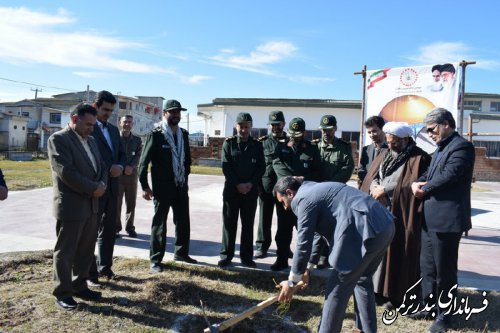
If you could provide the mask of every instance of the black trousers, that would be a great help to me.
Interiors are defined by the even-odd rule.
[[[98,278],[98,272],[106,274],[111,271],[116,234],[116,224],[118,199],[117,195],[118,187],[118,178],[110,178],[108,182],[108,188],[103,196],[99,198],[99,209],[97,217],[98,225],[97,244],[98,254],[95,261],[92,265],[89,272],[89,278],[94,279]]]
[[[189,255],[190,229],[189,200],[187,187],[176,189],[176,195],[171,197],[154,199],[154,206],[155,212],[152,220],[150,250],[150,261],[153,263],[161,263],[165,254],[166,242],[166,236],[167,230],[166,223],[170,207],[172,207],[173,213],[173,222],[175,226],[175,255],[184,256]]]
[[[262,192],[259,196],[258,202],[259,204],[259,223],[257,232],[256,245],[256,250],[263,252],[267,252],[271,244],[272,240],[271,232],[272,224],[272,220],[274,209],[275,204],[279,204],[276,200],[272,193]]]
[[[277,261],[282,262],[288,262],[288,258],[290,251],[290,245],[292,240],[293,234],[293,228],[297,226],[297,218],[294,213],[290,210],[285,210],[282,204],[276,205],[277,213],[278,226],[276,234],[275,239],[277,246]]]
[[[240,245],[240,257],[241,261],[245,261],[252,260],[253,256],[253,229],[257,203],[257,194],[252,191],[245,195],[233,192],[228,194],[223,195],[223,234],[220,254],[220,258],[232,260],[234,256],[236,235],[237,231],[238,217],[240,217],[242,226]]]
[[[449,233],[429,232],[424,226],[421,236],[422,240],[420,258],[420,264],[422,280],[422,293],[423,301],[428,304],[435,304],[438,310],[437,318],[444,320],[449,320],[450,315],[445,318],[444,313],[449,309],[440,309],[437,303],[442,292],[443,294],[441,300],[445,303],[449,301],[448,294],[457,281],[458,251],[461,237],[461,233]],[[451,293],[456,297],[457,288],[454,288]],[[432,293],[433,297],[429,297]]]

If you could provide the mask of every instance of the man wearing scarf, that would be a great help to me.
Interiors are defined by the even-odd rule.
[[[155,273],[163,271],[162,260],[165,252],[166,240],[166,222],[169,210],[171,206],[174,216],[173,220],[175,227],[175,247],[174,260],[190,263],[198,262],[189,256],[190,226],[188,187],[188,176],[190,172],[191,158],[187,131],[178,126],[181,116],[180,112],[185,110],[177,100],[168,100],[164,109],[162,121],[147,135],[138,168],[139,178],[143,191],[143,198],[147,200],[153,199],[155,211],[152,221],[150,251],[151,272]],[[151,168],[152,190],[149,186],[147,176],[150,162]]]
[[[421,207],[422,201],[412,195],[411,184],[419,178],[428,168],[431,158],[427,153],[417,146],[412,137],[413,129],[405,123],[389,122],[383,128],[389,149],[377,156],[374,160],[363,182],[361,190],[369,194],[388,208],[396,218],[395,223],[396,230],[394,238],[387,251],[386,259],[382,261],[374,277],[374,285],[375,293],[380,294],[386,308],[400,305],[406,292],[419,278],[420,235],[423,216]]]

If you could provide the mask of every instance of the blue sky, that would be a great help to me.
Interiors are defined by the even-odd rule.
[[[0,102],[35,97],[31,89],[42,88],[37,96],[46,97],[68,91],[86,90],[87,83],[95,91],[103,89],[129,96],[161,96],[167,99],[177,99],[191,112],[190,132],[202,129],[202,122],[196,120],[196,104],[209,103],[215,98],[243,97],[252,98],[292,98],[361,99],[361,76],[352,75],[366,64],[369,70],[390,67],[397,67],[469,60],[478,63],[467,67],[466,92],[500,93],[500,51],[498,17],[500,5],[497,1],[392,1],[320,1],[266,0],[240,1],[236,0],[190,1],[0,1]]]

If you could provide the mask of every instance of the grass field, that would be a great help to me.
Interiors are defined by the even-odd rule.
[[[50,251],[41,252],[0,254],[0,332],[202,332],[207,326],[206,319],[212,324],[219,323],[277,294],[273,280],[284,280],[286,275],[252,270],[228,271],[210,267],[177,264],[172,262],[166,264],[166,270],[159,274],[149,274],[149,262],[144,260],[116,258],[114,268],[121,278],[107,283],[101,289],[104,298],[98,302],[82,302],[76,311],[68,312],[61,310],[56,306],[52,294],[52,255]],[[287,311],[275,304],[236,325],[229,332],[288,332],[316,332],[320,317],[325,284],[321,278],[312,278],[310,287],[296,294]],[[489,303],[487,309],[465,320],[465,315],[456,316],[453,332],[500,332],[500,318],[497,313],[500,306],[500,294],[491,293],[486,296]],[[415,321],[399,316],[392,325],[387,326],[382,323],[383,308],[377,307],[378,332],[425,332],[431,323],[427,321]],[[469,297],[469,306],[479,308],[484,298],[479,292],[459,291],[460,297]],[[354,327],[352,299],[348,307],[343,332],[350,332]],[[200,300],[204,302],[205,316],[202,311]]]
[[[3,172],[10,191],[24,190],[52,186],[50,164],[48,160],[41,159],[30,161],[13,161],[4,159],[0,161],[0,168]],[[192,165],[192,173],[198,174],[215,175],[222,175],[222,168],[204,166]]]

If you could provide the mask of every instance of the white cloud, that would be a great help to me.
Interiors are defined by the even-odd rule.
[[[23,63],[37,63],[48,64],[65,67],[77,67],[98,70],[118,71],[140,73],[162,73],[166,71],[160,67],[119,58],[113,55],[131,48],[141,48],[141,44],[103,35],[95,32],[60,32],[60,27],[70,24],[76,21],[67,11],[61,9],[55,14],[40,13],[24,7],[17,8],[7,7],[0,7],[0,17],[9,18],[0,20],[0,60],[18,64]]]
[[[73,72],[73,74],[81,77],[88,78],[102,78],[107,76],[108,74],[104,72]]]
[[[323,77],[300,76],[295,76],[289,78],[291,81],[304,83],[309,84],[318,84],[324,83],[333,82],[336,80],[335,78]]]
[[[436,42],[428,45],[421,46],[418,50],[419,51],[417,55],[408,57],[409,60],[422,64],[433,64],[449,62],[458,62],[463,60],[470,61],[476,61],[475,68],[489,69],[493,70],[500,67],[500,63],[495,60],[482,59],[473,53],[477,53],[472,48],[461,42]]]
[[[209,60],[212,64],[227,67],[274,76],[274,72],[265,66],[278,63],[293,56],[298,49],[294,44],[284,41],[275,41],[259,45],[248,55],[227,55],[235,52],[232,50],[226,49],[222,49],[218,55],[209,58]]]
[[[192,75],[194,76],[182,77],[181,79],[184,83],[189,84],[198,84],[206,80],[212,79],[213,78],[209,76],[199,75]]]

